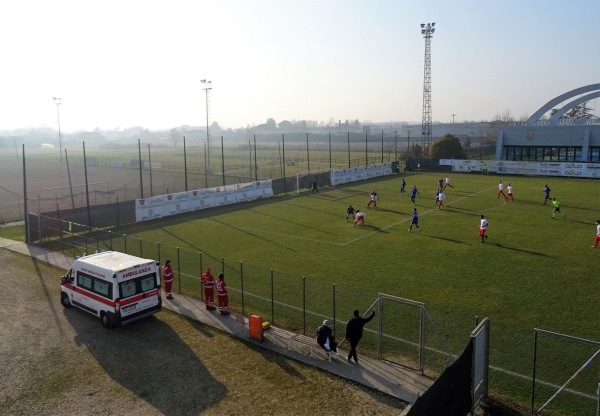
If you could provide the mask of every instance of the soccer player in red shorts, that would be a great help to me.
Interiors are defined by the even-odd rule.
[[[479,235],[481,238],[481,243],[483,243],[487,240],[488,236],[486,234],[485,235],[488,224],[488,222],[485,218],[483,214],[481,214],[480,226],[479,231]]]
[[[506,196],[504,192],[504,184],[503,186],[502,181],[499,181],[498,190],[498,194],[497,198],[499,198],[501,194],[505,199],[506,201]]]

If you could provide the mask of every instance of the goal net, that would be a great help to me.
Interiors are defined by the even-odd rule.
[[[324,169],[322,170],[318,170],[299,172],[297,174],[297,194],[300,194],[301,190],[312,190],[312,184],[316,181],[318,188],[331,185],[331,169]]]

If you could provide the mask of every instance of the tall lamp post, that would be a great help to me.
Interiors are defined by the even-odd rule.
[[[61,163],[62,161],[62,140],[61,136],[60,119],[60,114],[59,107],[61,104],[62,98],[54,97],[53,98],[54,102],[55,100],[57,111],[58,126],[59,146],[59,159]]]
[[[423,147],[431,145],[432,131],[431,97],[431,39],[435,30],[435,23],[421,23],[421,33],[425,40],[424,72],[423,99],[422,131],[422,141]]]
[[[201,82],[204,85],[203,90],[205,91],[206,109],[206,137],[207,135],[206,143],[207,141],[206,150],[206,172],[210,172],[210,139],[209,116],[209,93],[212,89],[212,81],[210,80],[202,79]]]

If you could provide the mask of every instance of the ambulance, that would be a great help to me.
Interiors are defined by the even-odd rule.
[[[61,303],[66,308],[73,306],[79,308],[100,318],[102,323],[105,328],[127,324],[149,316],[161,310],[162,302],[161,298],[160,283],[159,263],[153,260],[141,258],[115,251],[106,251],[77,258],[73,263],[70,269],[61,279]]]

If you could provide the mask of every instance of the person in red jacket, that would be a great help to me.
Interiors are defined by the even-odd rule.
[[[167,299],[173,299],[171,291],[172,289],[172,285],[174,277],[172,269],[170,264],[171,260],[167,259],[164,264],[162,268],[163,270],[163,275],[164,287]]]
[[[224,273],[220,272],[218,276],[218,280],[216,282],[216,287],[218,298],[218,302],[219,310],[220,314],[225,315],[229,315],[228,304],[228,295],[227,288],[226,284],[224,280]]]
[[[206,305],[206,310],[215,310],[214,301],[214,291],[215,281],[213,276],[211,273],[211,268],[207,267],[205,271],[201,276],[201,282],[204,288],[205,301]]]

